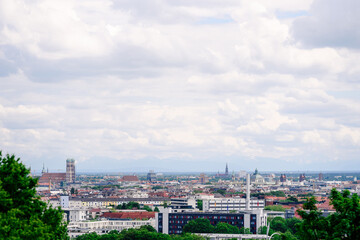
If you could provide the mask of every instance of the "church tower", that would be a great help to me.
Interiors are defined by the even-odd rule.
[[[45,166],[43,162],[43,165],[42,174],[46,173]]]
[[[228,176],[229,175],[228,170],[228,164],[226,162],[225,175]]]

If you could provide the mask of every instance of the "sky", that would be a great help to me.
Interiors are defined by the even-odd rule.
[[[360,0],[336,0],[216,0],[62,0],[0,0],[0,149],[5,153],[14,154],[33,170],[40,171],[44,165],[51,171],[64,171],[66,158],[76,159],[77,171],[134,172],[153,170],[158,172],[195,171],[224,171],[227,162],[230,172],[242,170],[253,171],[256,167],[260,171],[307,171],[360,170],[360,14]]]

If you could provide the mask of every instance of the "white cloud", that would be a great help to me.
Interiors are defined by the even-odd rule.
[[[328,0],[315,0],[311,7],[309,16],[306,16],[298,19],[294,22],[293,29],[295,38],[306,46],[315,47],[339,47],[360,48],[360,18],[358,12],[360,5],[359,1],[353,0],[344,1]]]
[[[161,164],[170,168],[183,159],[197,163],[207,162],[210,170],[220,161],[229,160],[235,168],[241,168],[243,159],[252,159],[248,166],[262,165],[273,167],[289,161],[292,168],[303,167],[310,163],[320,169],[325,161],[354,161],[359,153],[360,102],[357,97],[347,98],[342,96],[348,91],[357,92],[360,86],[356,79],[360,72],[358,61],[359,53],[347,48],[346,42],[335,47],[331,44],[311,45],[298,31],[305,31],[299,23],[310,20],[323,24],[333,9],[331,4],[320,15],[316,6],[322,1],[309,1],[186,1],[92,1],[80,2],[69,0],[59,3],[43,0],[31,2],[17,0],[0,2],[0,126],[0,145],[7,151],[20,153],[30,164],[41,168],[43,160],[61,167],[58,161],[69,156],[76,158],[82,166],[99,167],[94,159],[109,159],[109,164],[129,163],[130,169],[155,159],[161,159]],[[279,12],[289,12],[290,19],[278,18]],[[297,11],[310,12],[310,16],[297,17]],[[269,165],[269,159],[277,164]],[[357,18],[349,15],[352,22]]]

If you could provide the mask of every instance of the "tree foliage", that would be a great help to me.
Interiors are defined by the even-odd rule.
[[[304,206],[304,210],[298,210],[299,215],[304,219],[302,223],[299,226],[298,236],[302,239],[310,239],[308,240],[317,239],[347,239],[351,240],[360,239],[360,203],[359,205],[360,197],[356,194],[351,195],[349,191],[347,190],[340,192],[333,188],[330,195],[330,200],[336,212],[326,217],[322,216],[322,213],[316,208],[316,200],[314,197],[308,198]]]
[[[117,209],[140,209],[140,204],[137,202],[129,201],[131,202],[120,204],[115,208]],[[147,210],[146,208],[145,210]]]
[[[0,239],[10,239],[14,240],[19,239],[68,239],[66,224],[62,222],[62,212],[60,208],[55,209],[42,202],[36,194],[35,188],[38,181],[30,176],[30,170],[25,167],[20,161],[20,159],[8,154],[4,158],[0,150],[0,235]]]
[[[183,230],[184,232],[193,233],[213,233],[214,231],[214,226],[212,226],[209,219],[199,218],[198,219],[192,220],[187,223],[184,227]]]
[[[239,234],[240,232],[239,228],[235,226],[229,225],[231,224],[221,222],[216,225],[214,229],[214,233],[218,233],[233,234]]]
[[[283,206],[279,205],[270,205],[268,206],[267,206],[263,209],[265,210],[276,211],[280,211],[284,212],[285,210],[285,208]]]
[[[203,237],[188,233],[181,235],[170,235],[156,232],[154,228],[148,225],[146,225],[136,229],[132,228],[123,230],[124,231],[118,232],[115,229],[107,234],[99,235],[95,233],[90,233],[81,235],[76,238],[76,240],[205,240]]]
[[[199,199],[197,201],[197,207],[199,210],[203,210],[203,200]]]

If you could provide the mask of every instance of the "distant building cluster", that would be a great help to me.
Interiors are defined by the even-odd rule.
[[[289,218],[298,217],[296,210],[302,207],[304,197],[315,195],[318,202],[317,208],[324,211],[324,215],[332,213],[332,207],[328,198],[328,192],[332,187],[349,189],[354,193],[360,193],[360,186],[355,175],[348,176],[334,175],[329,181],[329,176],[322,173],[315,174],[295,173],[282,173],[277,175],[272,173],[262,174],[256,169],[252,174],[242,170],[231,174],[227,162],[223,173],[175,174],[161,174],[151,170],[147,173],[141,174],[125,174],[103,175],[80,174],[76,175],[74,159],[66,159],[66,173],[51,173],[43,167],[42,173],[39,179],[38,193],[44,201],[48,201],[53,207],[61,207],[64,212],[64,221],[68,221],[69,236],[75,237],[85,233],[95,232],[101,235],[115,229],[119,231],[124,229],[138,227],[145,225],[151,225],[159,232],[170,234],[181,234],[185,225],[190,221],[199,218],[209,219],[210,223],[215,226],[218,222],[225,222],[239,228],[246,228],[260,240],[268,237],[257,233],[259,228],[266,225],[267,219],[276,217]]]
[[[49,173],[49,170],[45,170],[45,166],[43,166],[42,174],[39,179],[39,185],[42,187],[50,189],[55,188],[59,186],[63,186],[67,184],[70,184],[75,183],[76,178],[75,165],[75,160],[73,159],[67,159],[66,162],[66,172],[64,173]]]

